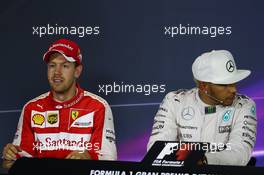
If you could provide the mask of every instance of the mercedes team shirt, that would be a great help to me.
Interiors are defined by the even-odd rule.
[[[216,146],[225,147],[225,149],[208,152],[205,155],[209,164],[228,165],[246,165],[250,158],[256,139],[256,125],[257,123],[255,102],[248,97],[237,94],[232,105],[228,106],[218,105],[214,106],[210,106],[202,102],[198,94],[198,89],[195,88],[190,90],[181,90],[168,93],[161,104],[155,117],[152,132],[148,144],[148,151],[156,140],[166,141],[204,142],[208,142]]]

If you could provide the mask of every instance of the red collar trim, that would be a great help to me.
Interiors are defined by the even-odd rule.
[[[75,96],[68,100],[64,102],[58,102],[53,99],[53,96],[51,90],[49,94],[49,98],[51,101],[53,106],[57,109],[67,108],[71,107],[77,103],[83,98],[84,94],[84,90],[77,84],[76,83],[77,93]]]

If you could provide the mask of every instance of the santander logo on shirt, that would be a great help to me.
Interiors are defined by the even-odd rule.
[[[37,141],[34,143],[33,148],[34,150],[43,151],[62,150],[78,150],[82,151],[89,150],[99,151],[100,147],[100,143],[95,143],[93,144],[89,142],[90,140],[90,134],[75,134],[62,132],[60,133],[50,133],[40,134],[36,134]]]

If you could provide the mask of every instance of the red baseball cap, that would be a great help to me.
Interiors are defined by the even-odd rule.
[[[52,44],[49,48],[47,52],[43,55],[43,60],[46,62],[48,62],[51,54],[52,54],[55,52],[57,52],[63,55],[67,61],[72,62],[76,62],[77,64],[81,64],[82,60],[82,55],[81,55],[79,46],[74,42],[70,40],[64,39],[60,39],[52,43]]]

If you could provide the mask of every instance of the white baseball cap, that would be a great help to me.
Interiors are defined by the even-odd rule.
[[[194,78],[197,80],[205,82],[210,82],[216,84],[232,84],[238,82],[243,79],[250,75],[251,71],[249,70],[237,70],[236,65],[234,59],[232,55],[229,51],[225,50],[212,50],[214,51],[204,53],[196,59],[192,65],[192,70]]]

